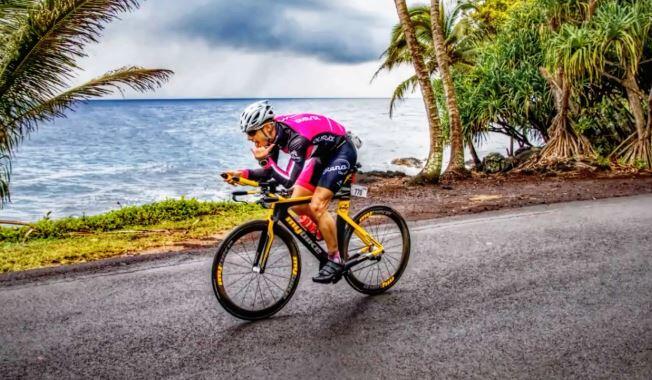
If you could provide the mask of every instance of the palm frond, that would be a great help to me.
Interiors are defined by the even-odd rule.
[[[147,69],[139,67],[124,67],[107,73],[57,95],[27,110],[10,121],[6,127],[11,130],[19,126],[24,130],[31,131],[36,128],[38,122],[49,121],[55,118],[64,117],[67,110],[71,110],[75,103],[110,94],[117,90],[121,91],[125,86],[141,92],[157,89],[170,78],[173,72],[169,70],[153,69]]]
[[[464,20],[460,17],[465,12],[474,8],[474,4],[464,1],[455,6],[449,13],[444,10],[444,2],[440,2],[440,22],[445,32],[446,49],[454,65],[471,66],[476,52],[475,38],[465,35],[471,28],[462,26]],[[421,47],[428,71],[431,75],[438,70],[435,56],[430,19],[430,7],[426,5],[417,5],[407,10],[414,26],[416,39]],[[404,64],[411,64],[412,58],[400,23],[393,26],[388,47],[380,56],[383,61],[371,78],[371,83],[384,71],[390,71]]]
[[[389,117],[392,118],[396,107],[398,102],[402,101],[407,94],[413,92],[418,84],[418,79],[416,75],[414,75],[402,82],[397,86],[391,98],[389,108]]]
[[[74,71],[79,69],[74,59],[85,56],[83,49],[86,43],[96,42],[106,23],[116,18],[118,13],[131,10],[138,6],[137,0],[60,0],[56,1],[41,1],[31,8],[25,20],[7,39],[5,53],[0,62],[0,95],[2,103],[9,102],[24,105],[26,99],[37,103],[50,98],[66,86]],[[32,108],[28,103],[27,108]]]
[[[0,40],[3,35],[16,29],[22,19],[27,16],[28,10],[36,4],[38,0],[2,0],[0,3]]]
[[[9,184],[10,162],[14,148],[19,143],[42,122],[65,116],[65,111],[71,109],[75,103],[108,94],[123,87],[129,87],[137,91],[153,90],[169,79],[172,74],[170,70],[147,69],[136,67],[125,67],[108,73],[79,86],[69,89],[69,82],[79,68],[76,62],[78,58],[85,56],[84,47],[87,43],[96,42],[106,23],[116,18],[120,12],[130,11],[138,7],[138,0],[4,0],[0,5],[0,92],[0,209],[9,196]]]
[[[5,202],[10,201],[10,197],[9,186],[11,170],[11,161],[9,155],[0,155],[0,208],[3,208]]]

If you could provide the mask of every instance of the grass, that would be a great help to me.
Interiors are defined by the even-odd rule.
[[[265,210],[256,205],[238,204],[231,202],[203,202],[192,199],[169,200],[141,206],[131,206],[103,214],[76,218],[72,217],[56,220],[45,218],[29,226],[18,228],[0,227],[0,273],[25,270],[43,267],[92,261],[174,244],[184,240],[208,238],[218,233],[229,229],[248,220],[260,218],[265,215]]]

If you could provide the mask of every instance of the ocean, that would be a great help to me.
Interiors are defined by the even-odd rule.
[[[0,219],[34,221],[48,214],[53,218],[96,214],[128,205],[143,204],[168,198],[193,197],[204,200],[227,200],[232,187],[221,181],[218,174],[224,170],[257,167],[249,150],[250,144],[239,130],[238,122],[240,111],[254,99],[199,100],[112,100],[92,101],[76,106],[76,112],[68,112],[67,117],[43,125],[19,146],[14,159],[11,186],[12,201],[0,211]],[[428,150],[428,133],[423,102],[419,99],[407,99],[390,119],[388,113],[389,99],[272,99],[277,114],[309,112],[323,114],[338,121],[361,138],[363,145],[359,152],[359,160],[365,170],[400,170],[414,175],[418,170],[390,164],[391,159],[405,157],[426,158]],[[504,153],[508,139],[495,134],[477,149],[481,156],[493,151]]]

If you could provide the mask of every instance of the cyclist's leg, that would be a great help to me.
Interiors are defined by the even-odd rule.
[[[338,249],[336,227],[335,221],[328,211],[328,207],[334,195],[341,187],[349,171],[355,164],[357,160],[357,153],[351,143],[347,143],[334,153],[327,163],[319,181],[311,202],[310,207],[313,213],[318,219],[320,229],[327,244],[329,256],[329,263],[321,269],[317,277],[313,277],[313,281],[326,283],[335,279],[342,273],[344,266],[341,262],[340,255]]]
[[[347,175],[352,167],[354,167],[357,161],[357,153],[354,146],[348,141],[336,151],[325,164],[310,205],[312,212],[317,218],[320,229],[327,244],[329,255],[337,253],[338,247],[335,221],[328,211],[328,207],[334,195],[341,187]]]
[[[322,187],[317,187],[315,191],[309,207],[313,218],[317,223],[327,247],[327,250],[330,256],[335,256],[338,252],[337,238],[335,221],[332,216],[328,211],[328,207],[334,194],[330,189]]]
[[[294,185],[291,197],[295,198],[313,195],[314,190],[308,189],[300,185]],[[312,214],[310,209],[309,204],[301,204],[303,205],[298,205],[291,207],[292,211],[293,211],[299,215],[306,215],[312,217]]]
[[[337,245],[336,225],[334,219],[328,211],[328,206],[334,194],[334,192],[327,188],[319,186],[316,189],[310,204],[310,208],[318,223],[319,228],[326,243],[328,255],[328,260],[320,269],[317,275],[311,279],[316,282],[321,283],[329,283],[339,279],[345,267],[342,261]]]
[[[313,195],[318,181],[321,174],[321,162],[319,158],[315,157],[310,157],[305,163],[302,171],[297,179],[293,188],[292,198],[304,196]],[[306,215],[315,220],[308,204],[300,205],[292,207],[292,210],[299,215]]]

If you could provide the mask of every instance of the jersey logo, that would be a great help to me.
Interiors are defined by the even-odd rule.
[[[321,135],[314,139],[313,140],[313,144],[316,144],[322,142],[334,142],[335,138],[335,136],[331,135]]]
[[[336,171],[341,175],[345,175],[348,171],[350,169],[350,165],[348,161],[341,159],[337,159],[339,160],[335,160],[334,165],[332,165],[326,168],[323,173],[327,173],[331,172]]]
[[[306,116],[294,120],[295,123],[301,123],[307,121],[318,121],[321,119],[317,116]]]
[[[295,161],[299,160],[300,158],[298,152],[293,150],[294,151],[290,152],[290,158]]]

